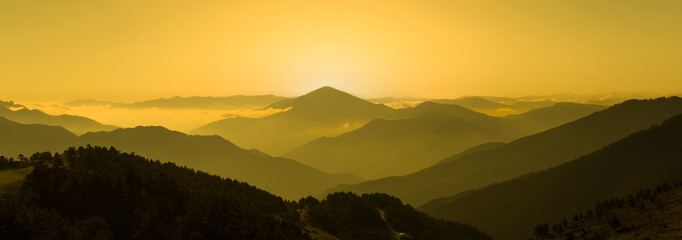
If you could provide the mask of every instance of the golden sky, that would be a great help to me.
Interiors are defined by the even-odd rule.
[[[649,91],[665,94],[682,92],[682,1],[625,0],[507,1],[403,1],[399,0],[385,1],[260,1],[256,0],[220,1],[44,1],[0,0],[0,100],[65,101],[83,98],[124,101],[131,101],[170,96],[257,94],[299,95],[326,84],[364,97],[395,96],[442,97],[449,98],[464,95],[492,95],[513,96],[567,92],[586,93],[622,91]]]

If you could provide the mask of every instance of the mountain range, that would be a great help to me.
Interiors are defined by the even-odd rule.
[[[191,133],[196,134],[208,135],[215,134],[225,137],[240,146],[255,148],[272,155],[279,155],[298,146],[322,136],[335,136],[359,127],[372,120],[390,113],[392,109],[384,105],[374,104],[341,91],[328,87],[323,87],[297,98],[284,100],[274,103],[266,108],[282,109],[286,111],[261,118],[233,118],[220,120],[200,127]]]
[[[517,100],[512,103],[506,103],[502,101],[493,101],[480,96],[469,96],[453,99],[435,99],[431,101],[439,103],[459,105],[485,114],[496,116],[503,116],[505,115],[522,113],[533,109],[550,106],[557,102],[551,100],[531,101],[519,101]]]
[[[255,239],[315,239],[374,240],[415,239],[434,240],[457,239],[488,240],[490,236],[466,224],[436,219],[420,212],[396,199],[384,194],[357,195],[348,193],[331,194],[321,201],[311,197],[303,198],[298,201],[284,201],[279,197],[245,183],[177,166],[172,163],[162,163],[110,148],[88,146],[69,149],[61,153],[40,153],[32,155],[29,161],[22,161],[30,171],[15,190],[0,189],[0,235],[5,239]],[[0,180],[4,177],[5,171],[0,171]]]
[[[466,155],[454,160],[444,159],[441,163],[417,172],[402,176],[390,177],[369,181],[354,185],[343,185],[329,190],[329,192],[344,191],[352,191],[358,193],[384,192],[398,197],[410,204],[419,205],[436,198],[450,196],[469,189],[482,187],[489,184],[510,179],[532,171],[538,171],[564,163],[583,155],[595,151],[628,135],[653,125],[682,112],[682,100],[678,96],[647,100],[630,100],[574,121],[546,131],[518,139],[499,147]]]
[[[221,120],[192,131],[197,134],[218,134],[242,146],[253,147],[271,154],[294,159],[328,172],[347,172],[369,179],[405,174],[425,168],[446,157],[478,144],[494,141],[508,141],[577,119],[603,108],[596,105],[574,104],[565,103],[548,106],[546,110],[518,115],[513,118],[497,118],[473,111],[458,105],[442,104],[427,101],[415,107],[392,109],[382,105],[377,105],[329,87],[324,87],[295,99],[288,99],[272,104],[269,108],[289,110],[266,117],[257,119],[239,118]]]
[[[222,110],[245,109],[257,109],[288,98],[271,95],[246,96],[241,95],[224,97],[181,97],[177,96],[169,98],[163,98],[137,102],[129,103],[103,101],[91,99],[84,99],[76,100],[65,103],[65,105],[70,106],[97,105],[108,105],[119,108],[150,108],[173,109],[209,109]]]
[[[181,166],[185,166],[223,176],[248,182],[267,190],[290,199],[294,199],[321,192],[340,183],[352,183],[362,180],[349,174],[329,174],[289,159],[272,157],[254,150],[245,150],[218,136],[193,136],[159,127],[140,127],[124,129],[118,129],[108,132],[88,133],[78,137],[60,127],[40,125],[29,125],[21,124],[4,119],[0,119],[0,127],[3,131],[3,143],[0,147],[0,154],[8,156],[15,156],[19,154],[29,155],[36,152],[63,150],[70,146],[84,146],[89,144],[100,146],[113,146],[119,149],[133,152],[166,162],[173,162]]]
[[[641,189],[655,188],[660,183],[682,181],[682,136],[682,114],[671,118],[660,124],[633,134],[594,152],[574,160],[538,173],[532,173],[512,180],[478,189],[463,192],[451,197],[434,200],[418,208],[433,216],[470,223],[485,230],[498,239],[526,239],[531,236],[533,226],[538,223],[547,222],[556,222],[572,217],[574,213],[586,211],[598,201],[623,196]]]
[[[108,131],[118,128],[117,126],[103,124],[88,118],[70,115],[50,115],[38,110],[32,110],[22,105],[9,101],[8,102],[0,101],[0,116],[12,121],[27,124],[41,124],[53,126],[61,126],[74,133],[79,135],[87,132]]]

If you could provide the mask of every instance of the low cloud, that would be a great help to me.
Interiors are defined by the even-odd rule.
[[[170,129],[184,132],[188,132],[211,122],[227,118],[242,117],[258,118],[289,110],[290,109],[237,109],[228,111],[224,110],[198,109],[176,109],[142,108],[137,109],[125,108],[116,108],[108,104],[100,105],[92,105],[70,106],[54,102],[24,102],[20,103],[29,109],[36,109],[52,115],[59,115],[66,114],[87,117],[104,124],[115,125],[121,127],[134,127],[142,125],[149,125],[162,126]]]
[[[266,108],[268,109],[255,109],[257,110],[249,109],[240,109],[229,111],[221,116],[224,118],[235,118],[240,117],[255,118],[259,118],[275,114],[277,113],[289,111],[293,107],[289,107],[284,109]]]

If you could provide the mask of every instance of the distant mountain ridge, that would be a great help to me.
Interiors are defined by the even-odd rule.
[[[502,120],[478,113],[456,105],[439,104],[431,102],[425,102],[413,108],[395,110],[384,118],[393,120],[386,120],[382,118],[373,120],[360,128],[333,138],[320,138],[296,148],[283,155],[326,171],[333,171],[350,172],[369,179],[410,173],[414,171],[428,167],[437,161],[476,144],[492,141],[507,141],[519,136],[523,135],[521,130],[516,130]]]
[[[291,158],[327,171],[333,171],[350,172],[369,179],[380,177],[406,174],[430,166],[437,160],[451,155],[453,151],[463,150],[471,143],[479,143],[489,141],[499,141],[510,140],[510,137],[490,127],[461,120],[445,113],[432,112],[420,115],[414,118],[391,120],[377,119],[354,131],[346,133],[334,138],[321,138],[295,149],[284,155]]]
[[[371,103],[330,87],[324,87],[294,99],[281,101],[273,104],[268,107],[279,109],[292,109],[261,118],[234,118],[221,120],[202,126],[191,132],[205,135],[216,134],[230,139],[240,146],[258,149],[272,155],[279,155],[293,148],[322,136],[334,136],[356,128],[371,120],[389,114],[393,109],[383,105]]]
[[[64,104],[70,106],[95,105],[108,105],[119,108],[152,108],[175,109],[216,109],[220,110],[246,108],[259,108],[288,98],[272,95],[259,95],[255,96],[236,95],[225,97],[201,97],[197,96],[189,97],[181,97],[177,96],[169,98],[165,98],[155,99],[131,103],[113,102],[90,99],[75,100]]]
[[[435,99],[430,101],[439,103],[459,105],[479,112],[494,116],[502,116],[510,114],[516,114],[525,112],[533,109],[551,106],[557,102],[551,100],[531,101],[522,101],[514,100],[513,103],[504,103],[490,100],[480,96],[469,96],[467,97],[462,97],[454,99]]]
[[[79,135],[87,132],[108,131],[118,128],[117,126],[103,124],[91,119],[83,117],[70,115],[50,115],[38,110],[31,110],[20,104],[16,104],[12,101],[6,102],[0,101],[0,116],[16,122],[28,124],[41,124],[53,126],[60,126],[65,128],[71,132]],[[18,108],[16,109],[10,109],[12,108]]]
[[[605,147],[575,160],[537,173],[533,173],[504,182],[429,202],[418,208],[434,216],[471,223],[489,232],[495,237],[501,239],[526,239],[531,236],[533,225],[543,222],[557,222],[570,217],[575,213],[588,210],[597,201],[623,196],[641,189],[652,188],[663,182],[677,182],[682,181],[682,140],[682,113],[664,121],[663,123],[635,133]]]
[[[359,193],[374,192],[384,192],[398,197],[410,204],[419,205],[436,198],[449,196],[473,188],[482,187],[489,184],[510,179],[532,171],[537,171],[552,167],[597,150],[628,135],[653,125],[682,112],[682,99],[675,97],[647,100],[630,100],[577,120],[540,133],[518,139],[498,148],[478,152],[464,156],[454,161],[448,161],[405,176],[383,178],[354,185],[346,185],[331,189],[328,192],[351,191]]]
[[[193,136],[159,127],[140,127],[125,129],[119,129],[109,132],[88,133],[78,137],[59,127],[39,125],[26,125],[0,119],[0,129],[8,129],[3,134],[3,141],[7,143],[0,145],[0,153],[9,156],[15,156],[21,154],[29,155],[40,151],[58,151],[63,150],[70,146],[83,146],[88,144],[102,146],[113,146],[121,150],[134,152],[167,162],[167,161],[216,174],[248,182],[290,199],[294,199],[318,193],[340,183],[357,182],[361,179],[349,174],[328,174],[290,159],[271,157],[255,151],[242,149],[222,138],[217,136]]]
[[[507,116],[504,118],[522,125],[529,131],[541,131],[552,128],[571,121],[575,120],[575,116],[579,116],[581,115],[586,116],[591,113],[606,109],[607,107],[600,105],[565,102],[559,102],[549,107],[537,108],[521,114]]]
[[[69,144],[76,140],[77,136],[62,127],[37,124],[23,124],[12,121],[0,116],[0,154],[10,157],[15,157],[21,154],[28,156],[39,151],[61,151],[69,147]]]
[[[323,137],[300,146],[282,155],[324,170],[332,172],[337,171],[349,172],[367,179],[376,179],[382,177],[404,175],[429,167],[437,162],[471,147],[488,142],[508,141],[544,130],[577,119],[604,108],[600,106],[571,103],[558,103],[551,106],[507,118],[492,117],[457,105],[435,103],[428,101],[411,108],[397,109],[380,119],[376,119],[357,129],[335,137]]]

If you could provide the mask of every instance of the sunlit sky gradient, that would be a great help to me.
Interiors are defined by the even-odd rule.
[[[399,1],[245,1],[40,1],[0,0],[0,99],[26,101],[65,101],[84,98],[123,101],[131,101],[179,95],[224,96],[238,94],[272,94],[296,96],[326,84],[364,97],[397,96],[441,97],[450,98],[465,95],[491,95],[514,96],[565,92],[588,93],[623,91],[647,91],[665,94],[682,92],[682,1],[571,0],[561,1]]]

